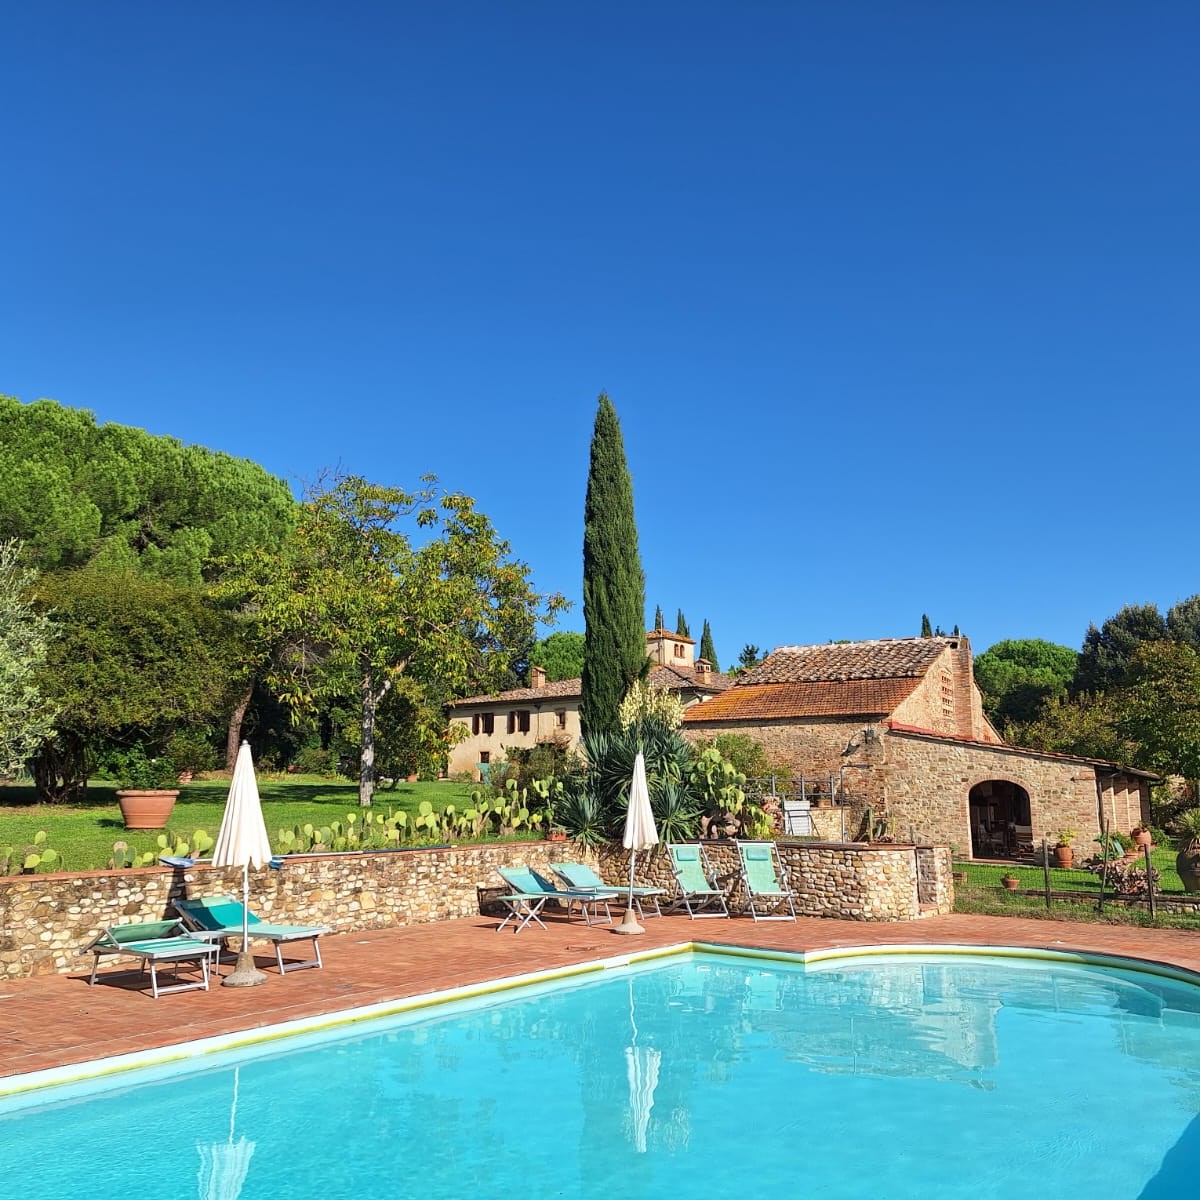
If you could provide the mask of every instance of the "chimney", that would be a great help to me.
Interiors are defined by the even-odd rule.
[[[707,683],[711,672],[711,663],[704,658],[700,658],[695,661],[694,668],[696,681],[702,683]]]
[[[537,689],[545,688],[547,684],[545,669],[540,666],[531,664],[530,669],[530,687]]]

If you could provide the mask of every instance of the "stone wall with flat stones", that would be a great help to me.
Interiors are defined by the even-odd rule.
[[[891,844],[827,843],[782,840],[777,842],[798,915],[881,921],[910,920],[922,916],[953,911],[953,889],[951,855],[948,846],[920,847]],[[745,897],[740,878],[738,849],[734,842],[715,841],[702,843],[706,857],[735,914],[745,909]],[[674,882],[665,848],[660,847],[637,858],[637,883],[661,887],[672,893]],[[628,881],[628,858],[623,854],[602,857],[601,873],[607,881]]]
[[[616,888],[629,880],[629,855],[617,846],[595,854],[568,843],[534,842],[373,853],[288,857],[278,870],[261,870],[250,874],[250,908],[262,919],[278,923],[326,925],[337,933],[402,926],[497,912],[496,897],[508,890],[494,868],[526,864],[549,874],[552,861],[585,861]],[[200,865],[186,869],[157,868],[0,877],[0,978],[89,971],[92,959],[83,950],[106,926],[167,918],[174,898],[241,894],[241,872]],[[842,917],[863,920],[903,920],[952,904],[950,857],[946,849],[786,842],[779,843],[801,915]],[[736,845],[713,842],[705,847],[736,912],[743,905]],[[675,890],[665,849],[661,847],[637,856],[637,883]]]

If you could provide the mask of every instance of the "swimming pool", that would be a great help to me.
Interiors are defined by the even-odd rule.
[[[107,1084],[0,1101],[0,1193],[32,1200],[83,1194],[174,1200],[446,1197],[686,1200],[691,1196],[1002,1198],[1079,1193],[1093,1200],[1163,1200],[1192,1193],[1200,1157],[1200,989],[1171,978],[1062,962],[932,954],[830,959],[814,964],[704,952],[620,968],[289,1042],[214,1056],[201,1064],[112,1077]]]

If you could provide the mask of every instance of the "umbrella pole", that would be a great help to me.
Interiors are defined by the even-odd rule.
[[[248,877],[249,866],[248,862],[243,865],[243,927],[241,944],[234,971],[222,980],[222,986],[239,987],[254,986],[267,982],[267,975],[256,968],[253,955],[250,950],[248,932],[249,927],[248,912],[248,904],[249,894]]]
[[[644,934],[645,930],[636,920],[633,895],[634,887],[636,855],[636,849],[631,849],[630,872],[630,879],[626,910],[622,921],[614,928],[614,932],[625,935]]]

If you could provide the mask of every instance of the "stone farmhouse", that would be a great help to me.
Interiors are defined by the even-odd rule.
[[[479,779],[482,768],[503,761],[509,748],[526,749],[550,741],[572,750],[578,746],[581,734],[579,714],[582,690],[580,677],[547,683],[543,669],[532,666],[530,686],[454,701],[449,707],[451,725],[460,727],[459,739],[451,750],[447,770],[450,776],[470,774]],[[677,691],[686,707],[716,696],[730,687],[733,680],[712,670],[706,659],[694,660],[694,640],[660,628],[646,633],[647,651],[652,663],[649,679],[652,686]]]
[[[851,803],[852,837],[868,805],[875,818],[887,818],[898,840],[950,845],[976,856],[1030,853],[1041,839],[1072,829],[1076,852],[1090,853],[1103,821],[1122,833],[1149,821],[1149,787],[1155,776],[1110,762],[1007,745],[984,715],[967,637],[955,636],[780,647],[726,690],[687,710],[683,730],[691,738],[710,738],[729,731],[749,735],[762,743],[772,758],[789,762],[797,774],[835,779],[840,802]],[[822,824],[818,810],[813,823],[825,837],[835,836],[836,826]]]

